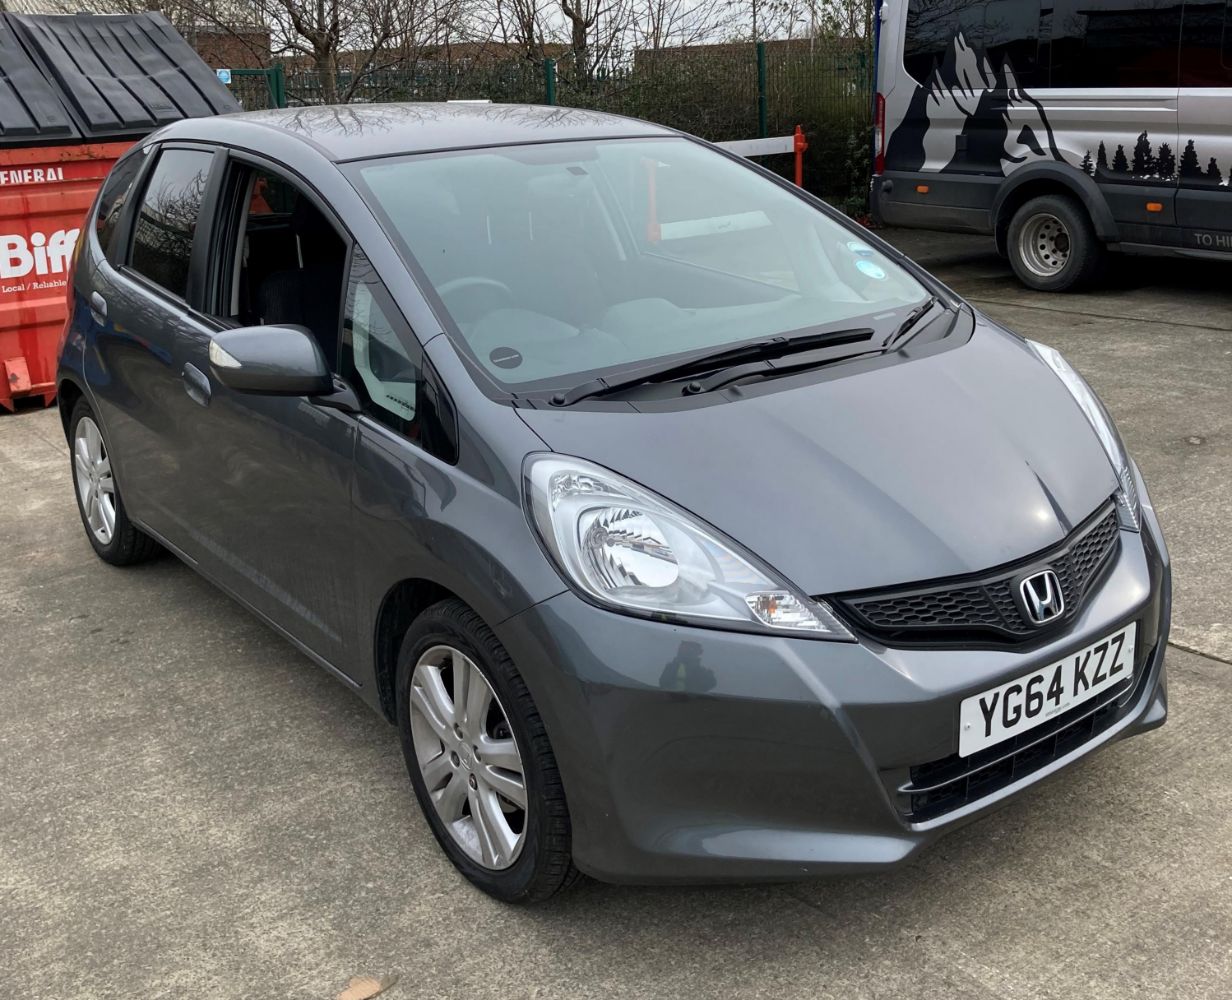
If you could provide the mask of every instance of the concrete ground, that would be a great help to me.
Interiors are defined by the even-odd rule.
[[[114,570],[93,558],[72,505],[66,450],[54,410],[0,417],[0,976],[8,996],[26,998],[331,998],[356,973],[399,975],[389,998],[707,997],[966,998],[1227,997],[1232,994],[1232,651],[1232,395],[1232,269],[1152,261],[1121,261],[1110,286],[1081,296],[1051,297],[1022,291],[984,240],[926,234],[888,234],[997,320],[1061,348],[1104,396],[1145,473],[1172,547],[1176,585],[1175,646],[1168,655],[1172,717],[1163,730],[1108,748],[890,875],[771,887],[639,890],[587,883],[536,911],[506,908],[469,889],[439,854],[411,796],[394,732],[344,689],[214,589],[169,557],[137,570]]]

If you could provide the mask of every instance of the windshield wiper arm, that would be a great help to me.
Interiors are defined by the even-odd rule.
[[[927,314],[938,301],[936,295],[930,295],[925,301],[911,311],[903,322],[884,344],[884,349],[888,350],[907,334],[923,316]]]
[[[875,332],[872,328],[865,327],[811,333],[787,334],[698,355],[662,366],[643,368],[619,378],[598,377],[579,384],[565,392],[553,395],[549,402],[556,407],[569,406],[586,399],[652,383],[668,381],[688,375],[714,370],[745,362],[770,360],[794,353],[799,353],[825,346],[869,340]]]

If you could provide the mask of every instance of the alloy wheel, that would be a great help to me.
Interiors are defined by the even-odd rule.
[[[414,668],[409,689],[409,718],[416,759],[425,786],[436,813],[453,839],[471,860],[490,870],[506,869],[516,861],[525,840],[528,801],[521,755],[507,716],[488,680],[473,660],[454,647],[437,644],[424,652]]]
[[[112,539],[116,523],[116,502],[115,483],[106,449],[97,424],[89,417],[81,417],[76,426],[73,447],[73,457],[76,475],[76,485],[81,509],[91,532],[100,544],[108,545]]]

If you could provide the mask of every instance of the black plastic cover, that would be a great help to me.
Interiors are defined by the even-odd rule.
[[[72,139],[79,135],[56,91],[23,48],[12,27],[6,20],[0,20],[0,145],[10,145],[44,139]]]
[[[240,111],[240,106],[215,74],[161,14],[149,12],[131,15],[85,15],[51,16],[7,14],[3,17],[56,95],[77,136],[86,139],[136,138],[164,124],[181,119]],[[53,138],[50,132],[41,132],[41,138]]]

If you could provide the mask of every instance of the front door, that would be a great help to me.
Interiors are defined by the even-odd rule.
[[[215,576],[256,609],[344,675],[352,673],[354,589],[351,531],[351,488],[357,425],[355,417],[305,399],[234,392],[213,377],[208,357],[210,333],[185,343],[186,361],[203,376],[189,430],[191,453],[197,466],[194,495],[181,498]],[[221,188],[206,274],[203,307],[215,331],[260,323],[303,325],[311,330],[332,366],[336,367],[348,245],[310,197],[273,172],[232,159]]]

